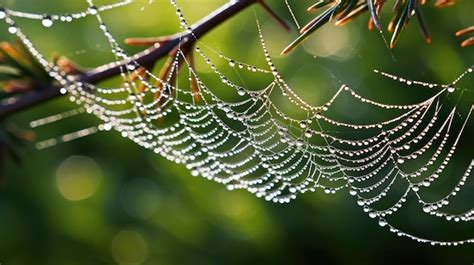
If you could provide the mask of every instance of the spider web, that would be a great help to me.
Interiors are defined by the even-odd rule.
[[[102,17],[102,13],[135,2],[131,0],[96,7],[94,0],[87,0],[88,9],[73,14],[43,15],[5,9],[0,12],[0,17],[8,26],[8,32],[17,36],[50,74],[81,108],[45,118],[31,123],[35,127],[87,112],[93,114],[104,122],[100,125],[38,143],[39,150],[100,131],[115,130],[144,148],[149,149],[172,161],[185,165],[194,176],[199,176],[224,184],[229,190],[244,189],[266,200],[278,203],[288,203],[300,194],[321,189],[326,193],[349,192],[368,215],[395,234],[433,245],[456,245],[474,242],[472,238],[455,241],[441,241],[422,238],[400,230],[389,222],[391,217],[415,196],[422,212],[454,222],[469,222],[473,220],[474,210],[452,213],[444,209],[461,190],[472,174],[474,159],[469,158],[461,176],[453,176],[448,172],[464,131],[470,120],[473,109],[472,102],[468,110],[460,110],[457,104],[449,104],[449,99],[459,90],[456,86],[465,76],[474,72],[472,67],[448,85],[409,80],[376,70],[377,74],[396,81],[405,86],[428,87],[434,94],[419,103],[403,105],[387,104],[359,95],[355,89],[343,84],[330,100],[318,106],[306,102],[285,80],[274,63],[266,44],[264,34],[257,19],[258,36],[266,65],[261,67],[235,60],[197,40],[194,48],[195,60],[200,60],[207,69],[206,78],[196,71],[186,51],[180,48],[172,58],[169,74],[164,79],[136,62],[120,45]],[[128,61],[121,69],[121,86],[113,87],[83,83],[63,73],[43,56],[15,21],[20,18],[39,21],[46,28],[58,23],[78,20],[90,16],[97,20],[97,25],[110,46],[110,50],[117,61]],[[330,112],[349,101],[353,108],[365,106],[384,114],[384,120],[349,122],[334,116]],[[458,182],[443,194],[425,196],[426,192],[443,178],[456,178]],[[258,89],[249,89],[240,73],[245,73],[268,82]],[[175,7],[182,31],[192,31],[176,1],[168,3]],[[222,96],[204,80],[210,77],[219,81],[219,87],[232,96]],[[228,74],[217,66],[216,60],[223,60],[238,76]],[[299,24],[290,6],[285,1],[292,18]],[[137,71],[145,71],[146,75],[137,75]],[[277,98],[285,98],[283,105]],[[181,62],[182,70],[177,72]]]

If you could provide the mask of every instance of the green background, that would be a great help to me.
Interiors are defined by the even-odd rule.
[[[399,237],[380,227],[357,206],[355,200],[344,191],[330,197],[319,191],[301,196],[290,204],[273,204],[257,198],[245,191],[228,191],[222,186],[201,178],[192,177],[184,166],[174,164],[148,150],[142,149],[114,132],[102,132],[96,135],[41,151],[35,150],[34,144],[22,149],[23,164],[19,166],[9,163],[0,193],[0,263],[5,265],[48,264],[339,264],[471,264],[474,260],[474,246],[434,247]],[[473,24],[474,1],[465,0],[447,9],[436,9],[429,5],[424,9],[433,40],[431,46],[424,43],[414,20],[403,33],[396,49],[391,51],[385,45],[379,33],[366,30],[368,13],[345,27],[326,26],[303,46],[286,58],[278,54],[296,35],[295,31],[288,33],[283,31],[256,6],[243,12],[201,40],[206,44],[240,61],[265,66],[256,28],[255,14],[261,23],[266,40],[277,65],[287,80],[303,98],[316,105],[329,98],[344,82],[365,96],[384,102],[418,102],[434,94],[427,88],[402,86],[372,73],[374,68],[411,79],[443,83],[450,83],[474,62],[473,47],[459,48],[460,39],[453,36],[455,31]],[[87,67],[97,66],[112,60],[108,45],[93,17],[69,23],[57,23],[50,29],[43,28],[39,22],[20,19],[16,21],[45,55],[62,54]],[[102,13],[104,19],[119,42],[128,37],[146,37],[172,34],[178,30],[176,17],[168,2],[143,0],[129,6]],[[457,239],[473,235],[472,224],[451,224],[428,217],[423,217],[419,208],[411,209],[395,220],[405,231],[436,238]],[[87,9],[86,1],[30,0],[0,0],[0,4],[16,10],[40,13],[68,13]],[[97,124],[97,118],[82,115],[34,130],[38,141]],[[62,98],[12,117],[9,122],[26,129],[32,120],[74,108],[73,104]],[[227,1],[219,0],[180,0],[180,5],[188,21],[194,22]],[[76,189],[65,191],[58,180],[68,174],[85,177],[73,185]],[[459,86],[468,88],[460,103],[469,106],[472,102],[472,77],[468,76]],[[301,23],[311,18],[303,11],[312,1],[299,1],[292,6]],[[269,1],[271,5],[291,23],[291,18],[283,1]],[[354,119],[363,119],[367,109],[349,113],[338,113]],[[245,75],[249,87],[259,87],[261,80]],[[0,40],[11,40],[4,25],[0,22]],[[470,144],[473,130],[470,122],[463,143]],[[88,197],[77,201],[69,200],[67,194]],[[463,156],[472,157],[472,149],[464,147]],[[472,202],[472,192],[464,197],[464,203]],[[385,13],[383,21],[385,26],[391,14]],[[95,1],[98,6],[114,1]],[[140,49],[127,47],[129,53]],[[472,188],[472,180],[466,188]]]

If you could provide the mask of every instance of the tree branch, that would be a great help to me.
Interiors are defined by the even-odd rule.
[[[229,2],[207,16],[190,27],[193,33],[179,33],[172,39],[168,42],[158,47],[152,47],[145,50],[130,57],[134,61],[141,65],[149,65],[166,56],[177,46],[185,46],[190,45],[213,29],[259,0],[230,0]],[[11,115],[63,95],[60,91],[61,86],[55,85],[51,85],[20,96],[15,98],[6,99],[0,105],[0,121]],[[120,74],[124,66],[131,62],[129,60],[122,61],[104,65],[88,71],[79,76],[78,81],[87,83],[94,84]]]

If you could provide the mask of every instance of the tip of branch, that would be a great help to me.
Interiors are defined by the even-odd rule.
[[[474,26],[472,26],[458,31],[454,34],[457,36],[459,36],[472,32],[474,32]]]
[[[461,47],[466,47],[472,45],[474,45],[474,37],[472,37],[466,40],[461,43]]]
[[[330,1],[326,1],[322,0],[308,7],[307,10],[309,12],[313,12],[320,8],[321,8],[330,4],[332,2]]]
[[[287,55],[294,49],[291,45],[287,47],[283,50],[282,51],[280,54],[281,55]]]
[[[76,75],[85,73],[85,70],[83,69],[78,65],[66,57],[65,56],[61,56],[56,59],[56,64],[59,68],[59,69],[67,74],[72,75]]]
[[[437,0],[435,3],[435,7],[440,8],[442,8],[454,5],[456,2],[456,0]]]

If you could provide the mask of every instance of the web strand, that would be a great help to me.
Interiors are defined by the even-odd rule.
[[[473,211],[455,214],[442,211],[443,206],[447,205],[471,177],[474,159],[467,167],[454,189],[437,201],[429,201],[423,198],[421,190],[428,188],[442,177],[450,177],[445,171],[455,153],[460,139],[471,117],[472,107],[467,115],[455,115],[458,109],[443,102],[456,90],[456,84],[474,70],[470,68],[448,85],[409,80],[376,70],[379,75],[398,81],[403,86],[429,87],[433,92],[429,98],[414,104],[389,104],[365,97],[347,85],[342,85],[332,98],[317,107],[307,102],[285,81],[273,61],[266,44],[264,34],[257,19],[256,26],[266,67],[259,67],[235,60],[197,40],[193,53],[206,69],[208,78],[216,79],[216,84],[207,84],[195,68],[186,51],[180,47],[172,57],[168,74],[160,77],[151,70],[141,65],[126,53],[100,14],[104,12],[131,4],[132,0],[99,7],[91,0],[87,0],[88,10],[68,15],[39,15],[6,9],[4,22],[9,26],[9,32],[18,36],[30,51],[70,95],[70,100],[81,106],[80,111],[71,111],[31,122],[31,127],[38,127],[86,112],[97,116],[101,121],[101,125],[37,143],[38,148],[42,149],[101,131],[113,129],[137,144],[177,163],[184,164],[194,176],[198,175],[225,185],[229,190],[244,189],[264,199],[278,203],[288,203],[300,194],[321,189],[328,194],[347,191],[357,199],[357,204],[373,218],[377,218],[380,225],[401,236],[436,245],[454,245],[473,243],[474,239],[455,241],[429,240],[402,232],[389,223],[389,218],[405,205],[411,193],[416,196],[424,213],[442,218],[447,221],[472,221]],[[121,85],[117,87],[105,87],[79,82],[62,73],[36,50],[32,42],[15,23],[16,18],[38,20],[46,27],[84,17],[94,17],[116,61],[130,62],[120,69]],[[382,120],[361,123],[342,121],[330,114],[342,96],[349,98],[355,106],[359,104],[391,113]],[[242,73],[265,78],[270,81],[260,88],[250,90]],[[171,0],[169,4],[175,8],[181,29],[188,32],[190,28],[176,1]],[[286,112],[274,98],[278,96],[285,98],[288,105],[300,115]],[[239,78],[234,78],[218,67],[215,60],[222,60]],[[377,205],[392,195],[398,198],[394,204],[383,208]],[[226,99],[218,93],[224,89],[233,100]],[[285,2],[297,26],[298,22],[289,4]],[[146,74],[137,75],[139,70]],[[395,194],[396,189],[404,192]]]

